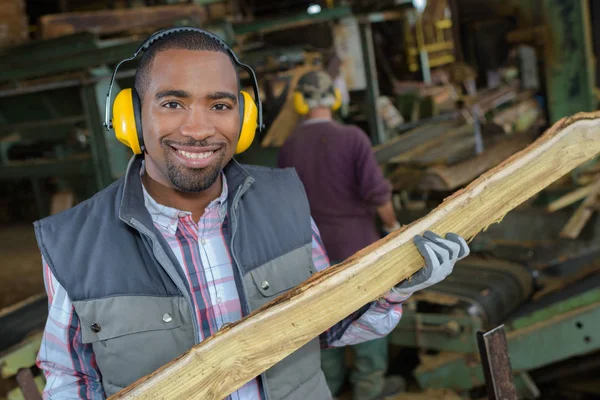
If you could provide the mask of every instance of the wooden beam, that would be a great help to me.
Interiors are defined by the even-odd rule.
[[[582,187],[570,192],[559,198],[551,202],[546,208],[548,212],[552,213],[569,206],[576,202],[585,198],[596,188],[597,185],[591,184],[586,186]]]
[[[449,131],[453,132],[461,129],[465,125],[460,121],[452,120],[427,124],[401,134],[394,138],[374,147],[373,151],[376,159],[379,164],[387,163],[391,159],[431,142],[432,142],[448,133]]]
[[[167,27],[177,20],[190,19],[197,25],[201,25],[205,18],[203,6],[192,4],[175,5],[148,7],[140,7],[129,9],[106,10],[85,12],[77,12],[45,15],[40,18],[40,25],[41,37],[45,39],[54,38],[79,32],[85,31],[97,33],[101,35],[114,34],[137,29]]]
[[[111,399],[210,399],[223,398],[275,364],[342,319],[367,303],[381,297],[393,286],[422,268],[423,260],[412,241],[414,236],[428,230],[439,233],[454,232],[469,239],[562,176],[600,152],[600,113],[581,113],[560,121],[535,143],[453,195],[427,216],[365,248],[342,263],[316,274],[302,284],[271,302],[240,321],[221,330],[175,360],[115,395]]]
[[[598,200],[598,197],[600,193],[600,180],[594,184],[592,189],[583,202],[569,220],[561,232],[559,237],[571,239],[576,239],[579,235],[588,221],[594,213],[594,206]]]
[[[466,161],[450,166],[436,166],[429,168],[423,179],[419,185],[420,189],[425,190],[448,191],[454,190],[470,182],[489,169],[499,164],[507,158],[518,151],[526,147],[528,140],[525,136],[520,136],[499,142],[489,148],[477,156]]]

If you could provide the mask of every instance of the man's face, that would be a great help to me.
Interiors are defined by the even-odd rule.
[[[142,127],[147,154],[145,158],[148,171],[154,173],[153,178],[184,192],[201,192],[211,187],[217,179],[221,170],[232,158],[237,144],[240,124],[238,104],[238,85],[236,72],[228,56],[220,52],[171,49],[156,53],[149,76],[149,82],[142,100]]]

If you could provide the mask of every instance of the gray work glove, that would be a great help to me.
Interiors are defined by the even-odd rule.
[[[403,281],[391,289],[392,293],[404,296],[408,296],[417,291],[424,289],[437,283],[443,280],[451,273],[456,262],[468,256],[470,252],[467,242],[461,237],[453,233],[448,233],[445,239],[430,231],[426,231],[422,236],[418,235],[413,239],[414,243],[425,260],[425,267],[421,269],[408,279]]]

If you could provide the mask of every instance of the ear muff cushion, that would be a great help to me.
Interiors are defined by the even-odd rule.
[[[143,137],[142,114],[141,99],[135,88],[132,88],[132,94],[133,106],[135,122],[137,137],[140,149],[143,153],[145,150],[145,145]]]
[[[241,126],[240,133],[235,153],[240,154],[249,148],[254,139],[256,130],[258,126],[258,111],[257,107],[249,93],[244,91],[240,91],[239,107],[241,112],[243,109],[243,113],[241,116]]]
[[[142,152],[138,138],[138,132],[136,126],[136,116],[134,110],[134,103],[132,89],[123,89],[116,97],[113,106],[113,118],[112,122],[116,138],[121,142],[132,149],[135,154],[141,154]]]
[[[293,93],[293,100],[294,108],[298,114],[304,115],[309,113],[309,107],[305,100],[303,94],[297,91]]]
[[[342,104],[342,96],[341,91],[337,88],[335,88],[334,91],[335,101],[333,105],[332,106],[332,110],[335,111],[339,110]]]

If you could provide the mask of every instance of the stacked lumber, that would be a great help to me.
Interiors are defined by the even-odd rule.
[[[493,118],[494,123],[502,127],[504,131],[508,134],[521,132],[525,132],[541,115],[541,108],[535,99],[530,98],[523,101],[519,102],[496,114]]]
[[[523,148],[533,140],[536,131],[543,120],[541,109],[530,92],[518,92],[514,85],[507,85],[497,89],[484,91],[477,96],[476,102],[483,111],[492,111],[493,115],[489,122],[482,121],[481,134],[484,146],[484,152],[477,155],[475,151],[476,143],[475,124],[466,120],[425,125],[420,128],[410,131],[374,148],[377,160],[381,163],[385,162],[399,171],[390,173],[389,177],[395,190],[442,191],[454,190],[467,184],[489,169],[501,163],[505,159]],[[420,183],[414,185],[415,176],[420,177]],[[406,179],[405,183],[398,179]],[[412,171],[410,178],[408,171]]]
[[[433,147],[439,139],[451,131],[462,126],[459,121],[452,120],[439,123],[426,124],[396,137],[395,138],[373,148],[376,160],[381,164],[388,162],[393,158],[396,158],[407,153]]]
[[[45,15],[41,17],[39,22],[41,38],[49,39],[85,31],[105,35],[115,34],[139,30],[152,31],[171,26],[178,20],[188,20],[198,27],[206,20],[203,6],[194,4],[179,4],[163,6],[141,7],[126,9],[105,10],[85,12],[75,12]]]
[[[420,189],[425,190],[448,191],[454,190],[470,182],[486,171],[498,165],[506,159],[524,148],[530,143],[530,139],[525,136],[521,136],[502,141],[496,144],[475,157],[469,160],[450,166],[435,166],[430,168],[424,176],[419,185]]]
[[[396,284],[412,275],[422,267],[423,261],[412,241],[414,236],[428,229],[441,234],[451,231],[470,239],[491,224],[500,220],[510,211],[582,163],[600,153],[600,113],[582,113],[558,122],[542,137],[529,147],[479,178],[466,188],[449,198],[427,216],[362,250],[342,263],[314,275],[302,284],[269,303],[242,320],[223,329],[168,364],[115,395],[111,399],[191,399],[224,398],[365,304],[380,297]]]
[[[468,158],[474,154],[475,140],[473,134],[473,126],[470,124],[463,124],[454,128],[446,130],[440,135],[420,145],[407,150],[389,160],[390,163],[403,164],[409,164],[415,166],[426,166],[438,164],[452,164],[458,161]]]
[[[596,182],[585,187],[585,190],[581,190],[576,194],[580,195],[585,191],[585,197],[582,197],[583,201],[569,220],[561,232],[559,237],[571,239],[576,239],[592,216],[597,209],[598,204],[600,204],[600,176],[598,176]],[[575,196],[571,193],[571,200]],[[564,205],[564,198],[562,198],[563,202]]]

